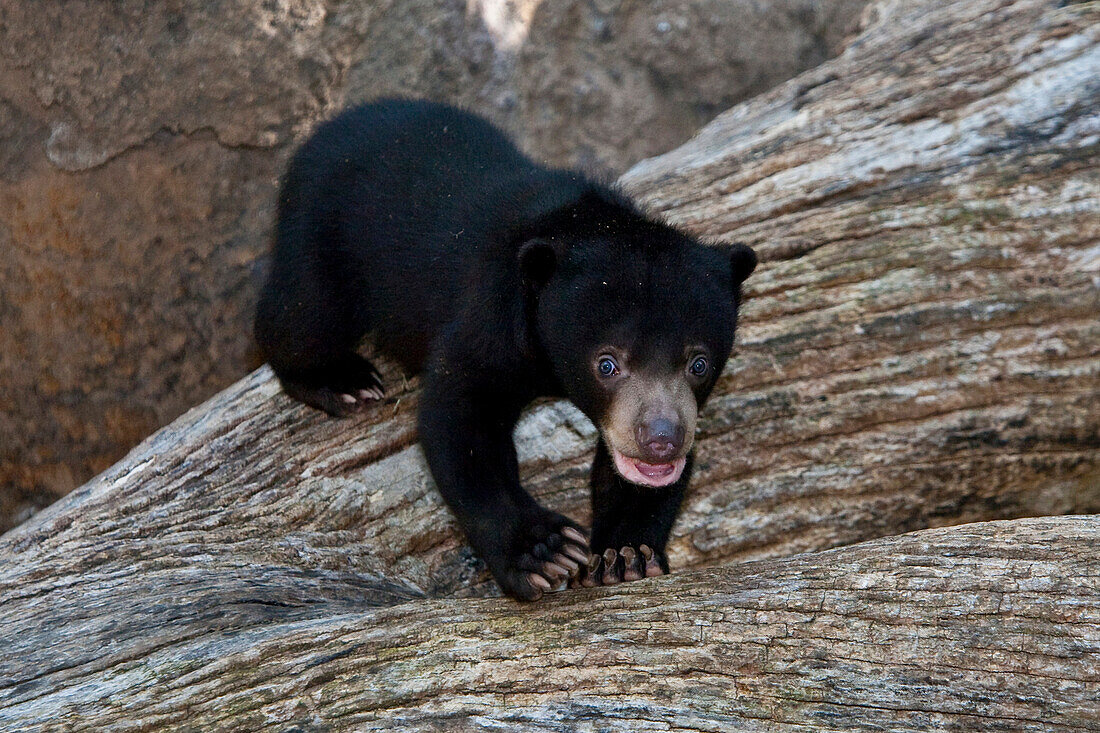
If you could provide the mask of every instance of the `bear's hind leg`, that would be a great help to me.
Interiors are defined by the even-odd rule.
[[[306,268],[299,272],[289,273],[277,263],[258,304],[255,325],[256,340],[289,396],[334,416],[347,416],[363,411],[368,404],[384,396],[379,373],[369,361],[354,352],[367,326],[350,315],[351,310],[334,289],[313,270]]]

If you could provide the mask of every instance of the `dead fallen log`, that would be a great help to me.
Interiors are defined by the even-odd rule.
[[[348,727],[393,718],[432,729],[510,720],[554,730],[589,725],[722,729],[726,724],[846,729],[865,719],[891,727],[1040,728],[1100,727],[1088,713],[1096,666],[1095,519],[1038,520],[916,535],[821,555],[682,575],[629,588],[561,595],[535,607],[453,598],[493,592],[479,564],[463,546],[428,480],[415,441],[416,384],[394,387],[385,406],[360,418],[339,422],[289,403],[263,369],[151,437],[119,464],[0,540],[0,722],[9,725],[258,727],[262,723]],[[918,528],[1002,517],[1100,511],[1100,255],[1100,117],[1100,8],[1094,3],[921,0],[877,3],[864,31],[841,57],[725,114],[685,147],[635,168],[623,182],[668,217],[709,236],[750,241],[766,259],[750,283],[741,348],[701,421],[698,479],[671,545],[674,568],[702,568],[831,547]],[[517,431],[525,481],[543,501],[584,521],[592,427],[566,404],[534,408]],[[831,591],[847,611],[786,649],[790,624],[765,644],[753,635],[785,614],[828,609]],[[684,618],[712,623],[727,607],[752,609],[700,649],[682,642]],[[892,588],[895,625],[871,613],[875,594]],[[928,606],[920,584],[953,595]],[[826,580],[817,586],[797,574],[802,562]],[[889,656],[864,657],[879,634]],[[985,592],[1009,605],[974,606]]]
[[[309,593],[280,599],[242,598],[219,609],[231,623],[219,633],[183,635],[124,654],[112,645],[98,651],[111,662],[91,677],[78,667],[48,669],[0,693],[0,726],[80,730],[253,729],[269,726],[295,730],[359,729],[462,730],[485,727],[548,731],[591,730],[929,730],[1100,730],[1100,517],[1067,517],[994,522],[914,533],[835,550],[684,573],[607,589],[556,594],[535,607],[501,599],[424,599],[376,609],[328,601],[308,614]],[[54,633],[78,635],[106,611],[92,603],[84,620],[72,618]],[[116,624],[143,622],[119,609]],[[8,668],[33,649],[6,654]]]

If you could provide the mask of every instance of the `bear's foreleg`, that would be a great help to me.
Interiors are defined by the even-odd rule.
[[[534,600],[571,577],[576,577],[589,556],[588,543],[583,529],[569,518],[541,507],[520,485],[518,465],[512,433],[520,408],[503,409],[499,386],[487,394],[462,379],[438,373],[427,375],[420,410],[419,426],[421,443],[437,486],[468,540],[506,593],[522,600]]]
[[[691,475],[694,454],[689,454],[683,473],[677,482],[667,487],[653,488],[629,483],[616,472],[609,452],[601,438],[598,444],[591,475],[593,526],[589,563],[572,585],[588,586],[605,585],[651,577],[670,572],[665,549]]]

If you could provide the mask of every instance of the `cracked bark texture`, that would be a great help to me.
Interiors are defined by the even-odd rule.
[[[499,120],[540,158],[622,172],[629,164],[677,145],[720,111],[835,54],[866,0],[693,0],[672,4],[577,0],[375,0],[369,3],[332,0],[198,0],[188,1],[5,0],[0,10],[0,401],[0,532],[117,461],[143,437],[257,366],[249,353],[251,312],[268,244],[276,181],[287,153],[317,121],[344,105],[386,93],[460,102]]]
[[[518,729],[539,731],[930,730],[1070,731],[1100,729],[1100,516],[1017,520],[929,530],[824,552],[673,575],[614,588],[560,593],[535,607],[494,599],[440,599],[368,605],[307,590],[269,598],[260,590],[224,600],[221,629],[126,641],[125,626],[114,630],[122,638],[83,660],[43,666],[31,644],[18,639],[0,664],[0,723],[24,730],[248,730],[272,727],[288,730],[424,730]],[[70,618],[69,633],[96,633],[93,601],[85,618]]]
[[[630,170],[623,184],[672,220],[719,240],[744,239],[759,247],[765,261],[750,281],[739,348],[701,419],[697,477],[670,546],[674,575],[614,588],[556,594],[535,605],[471,598],[496,592],[464,546],[428,479],[413,431],[418,389],[388,368],[389,398],[378,409],[349,421],[336,421],[290,402],[263,368],[152,436],[114,467],[0,539],[0,722],[15,728],[370,728],[438,730],[511,725],[544,730],[899,729],[1100,730],[1098,517],[1031,519],[944,528],[873,541],[908,530],[980,520],[1100,511],[1100,170],[1100,8],[1094,3],[919,0],[875,4],[864,31],[841,57],[723,115],[685,147]],[[585,478],[595,432],[570,405],[554,401],[530,409],[516,432],[524,482],[543,502],[586,521]]]

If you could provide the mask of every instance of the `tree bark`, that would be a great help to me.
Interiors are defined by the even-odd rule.
[[[541,730],[799,728],[1099,729],[1100,518],[1042,519],[934,530],[838,550],[828,548],[925,527],[1008,517],[1100,511],[1100,55],[1100,8],[1095,2],[888,0],[872,6],[864,29],[841,57],[721,116],[686,146],[633,168],[622,183],[655,210],[705,236],[757,245],[765,262],[749,282],[739,349],[700,420],[697,477],[670,548],[673,576],[607,589],[557,594],[534,606],[467,598],[496,591],[460,539],[426,474],[415,440],[416,387],[388,369],[391,397],[371,414],[340,422],[292,403],[262,369],[151,437],[119,464],[0,540],[0,724],[36,728],[370,728],[399,723],[424,731],[507,724]],[[541,501],[586,521],[586,471],[595,431],[571,405],[537,405],[516,430],[524,480]]]
[[[374,729],[439,731],[478,728],[551,731],[592,730],[913,730],[1100,730],[1100,522],[1095,516],[1006,521],[919,532],[829,551],[678,574],[616,588],[556,594],[537,607],[496,599],[434,599],[377,608],[310,598],[303,582],[297,597],[241,596],[219,609],[229,621],[220,633],[181,634],[155,640],[154,627],[143,629],[144,644],[101,647],[95,661],[74,667],[34,667],[38,675],[6,690],[0,725],[77,730],[243,730],[275,725],[285,730]],[[93,634],[103,611],[91,603],[86,619],[68,618],[67,634]],[[146,623],[119,607],[114,624]],[[9,669],[30,650],[6,654]]]

